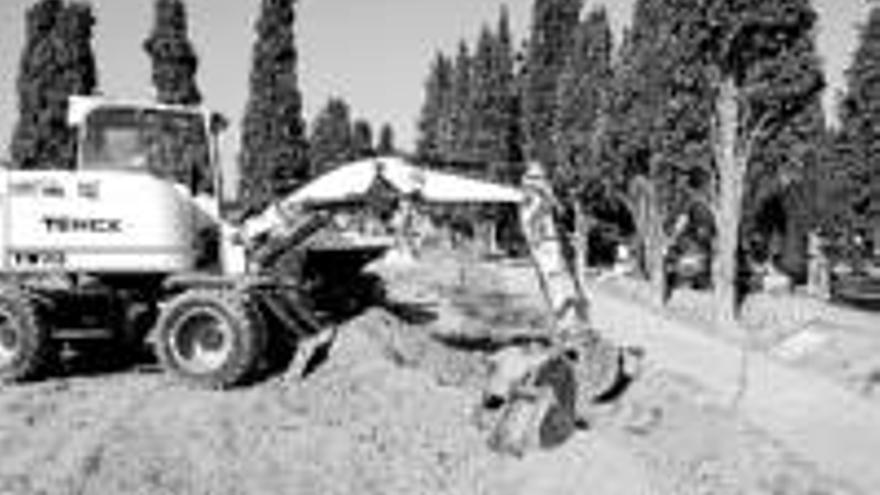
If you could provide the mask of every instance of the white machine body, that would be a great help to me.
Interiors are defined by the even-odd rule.
[[[171,273],[194,269],[200,242],[197,233],[211,227],[213,220],[195,204],[187,192],[146,172],[131,171],[1,171],[0,178],[0,260],[4,272],[64,271],[79,272]]]
[[[67,272],[109,274],[179,273],[199,269],[198,262],[204,262],[204,240],[212,236],[217,241],[223,228],[214,191],[219,191],[219,179],[215,169],[216,145],[210,125],[210,115],[201,110],[110,102],[91,98],[72,98],[68,120],[79,132],[77,170],[0,170],[0,272]],[[221,260],[215,260],[214,265],[222,268]],[[180,150],[185,148],[191,155],[185,156]],[[182,156],[188,161],[185,165],[179,161]]]

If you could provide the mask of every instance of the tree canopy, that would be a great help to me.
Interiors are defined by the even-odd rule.
[[[295,0],[262,0],[260,16],[256,24],[257,39],[253,49],[252,69],[250,75],[250,91],[242,126],[241,150],[239,164],[241,176],[240,199],[247,208],[261,209],[272,199],[286,194],[307,178],[309,173],[308,152],[297,73],[297,55],[294,36]]]
[[[579,26],[572,51],[559,78],[556,113],[553,130],[558,175],[562,181],[570,185],[567,189],[576,195],[587,187],[588,183],[600,181],[602,165],[601,150],[607,125],[607,109],[612,78],[612,38],[610,24],[604,8],[590,13]]]
[[[376,156],[376,149],[374,143],[372,126],[368,120],[360,118],[355,120],[352,126],[352,141],[351,145],[353,158],[358,159]]]
[[[716,274],[721,286],[732,286],[742,242],[752,231],[767,237],[767,206],[782,200],[787,216],[782,234],[791,239],[805,236],[821,206],[815,193],[828,173],[827,131],[820,99],[824,83],[815,44],[817,14],[807,0],[636,0],[632,22],[619,47],[613,47],[606,13],[596,9],[581,20],[581,0],[533,0],[532,26],[520,58],[496,56],[510,51],[511,39],[504,12],[495,33],[484,26],[471,50],[463,41],[455,57],[437,56],[429,80],[420,124],[420,151],[452,161],[492,162],[506,149],[507,161],[536,160],[543,162],[568,208],[577,197],[619,199],[605,204],[615,216],[630,211],[628,222],[649,245],[658,277],[663,277],[664,251],[689,229],[698,229],[715,244]],[[499,146],[501,110],[520,124],[506,127],[508,147]],[[510,78],[508,105],[500,105],[500,73]],[[877,192],[861,188],[850,210],[877,209],[857,200]],[[839,149],[856,149],[855,141],[846,131],[836,140]],[[856,108],[855,98],[849,96],[845,106]],[[869,113],[852,109],[849,115]],[[871,184],[862,173],[860,183]],[[524,153],[516,151],[524,143]]]
[[[162,103],[173,104],[193,105],[201,103],[202,98],[196,82],[196,74],[198,67],[198,58],[194,48],[188,37],[188,25],[186,7],[183,0],[156,0],[154,25],[149,37],[145,40],[143,45],[152,62],[152,78],[156,91],[156,99]]]
[[[840,235],[852,234],[858,231],[869,233],[872,223],[875,237],[877,229],[876,223],[880,217],[880,7],[874,6],[871,11],[867,24],[862,28],[857,49],[846,73],[847,89],[839,109],[841,126],[836,139],[832,167],[820,183],[824,186],[821,196],[825,198],[826,227]]]
[[[396,154],[397,150],[396,150],[394,130],[390,124],[386,123],[381,126],[376,152],[380,156],[384,156]]]
[[[559,76],[564,69],[573,45],[582,6],[582,0],[535,0],[533,9],[531,33],[526,62],[527,66],[523,83],[523,124],[527,158],[540,161],[549,169],[553,179],[556,160],[556,154],[553,142],[553,127],[557,112]]]
[[[318,175],[324,173],[339,165],[355,158],[355,151],[353,147],[352,126],[349,106],[344,100],[337,98],[330,98],[315,118],[309,139],[310,145],[310,160],[313,166],[312,175]]]
[[[60,168],[74,168],[76,156],[75,132],[67,125],[68,98],[72,95],[88,95],[93,93],[97,85],[97,69],[91,45],[93,27],[95,22],[91,7],[87,3],[72,2],[66,4],[60,0],[40,0],[28,9],[26,16],[26,39],[20,61],[17,82],[19,116],[11,143],[11,158],[15,167],[25,169]]]
[[[746,1],[704,0],[695,20],[688,23],[687,39],[696,40],[693,58],[699,63],[711,98],[710,143],[713,159],[705,174],[706,209],[712,213],[717,231],[713,278],[719,321],[728,322],[734,319],[739,296],[735,288],[747,201],[756,184],[772,183],[786,184],[804,173],[813,157],[818,155],[815,132],[821,129],[821,119],[816,119],[819,94],[825,84],[815,46],[815,30],[817,15],[808,0]]]
[[[452,61],[442,53],[437,53],[433,62],[425,86],[425,94],[418,122],[418,136],[416,146],[416,154],[422,158],[435,160],[445,154],[447,145],[450,141],[449,132],[452,100],[453,68]]]

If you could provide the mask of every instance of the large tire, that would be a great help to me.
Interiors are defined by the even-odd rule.
[[[164,368],[191,384],[204,388],[221,389],[240,384],[248,379],[255,371],[265,348],[266,330],[254,304],[250,303],[245,295],[231,290],[213,290],[193,289],[176,296],[165,305],[157,321],[156,348],[158,357]]]
[[[24,292],[14,286],[0,285],[0,382],[4,383],[28,380],[34,378],[44,371],[51,359],[52,348],[48,327],[41,321],[34,305]]]

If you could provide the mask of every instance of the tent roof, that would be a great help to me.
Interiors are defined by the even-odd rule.
[[[355,198],[367,194],[376,181],[382,180],[403,195],[415,195],[430,202],[491,203],[517,203],[523,200],[522,192],[514,188],[416,166],[398,157],[381,157],[358,161],[341,166],[311,181],[284,200],[284,203],[311,203],[336,202]]]

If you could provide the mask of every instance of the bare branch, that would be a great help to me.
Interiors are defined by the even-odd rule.
[[[746,136],[741,141],[741,146],[737,154],[744,163],[749,163],[757,143],[769,136],[771,130],[773,126],[770,125],[773,117],[770,112],[765,112],[754,126],[749,131],[745,132]]]
[[[630,214],[632,218],[636,218],[636,205],[634,199],[627,194],[621,191],[615,191],[614,198],[621,203],[624,207]]]

